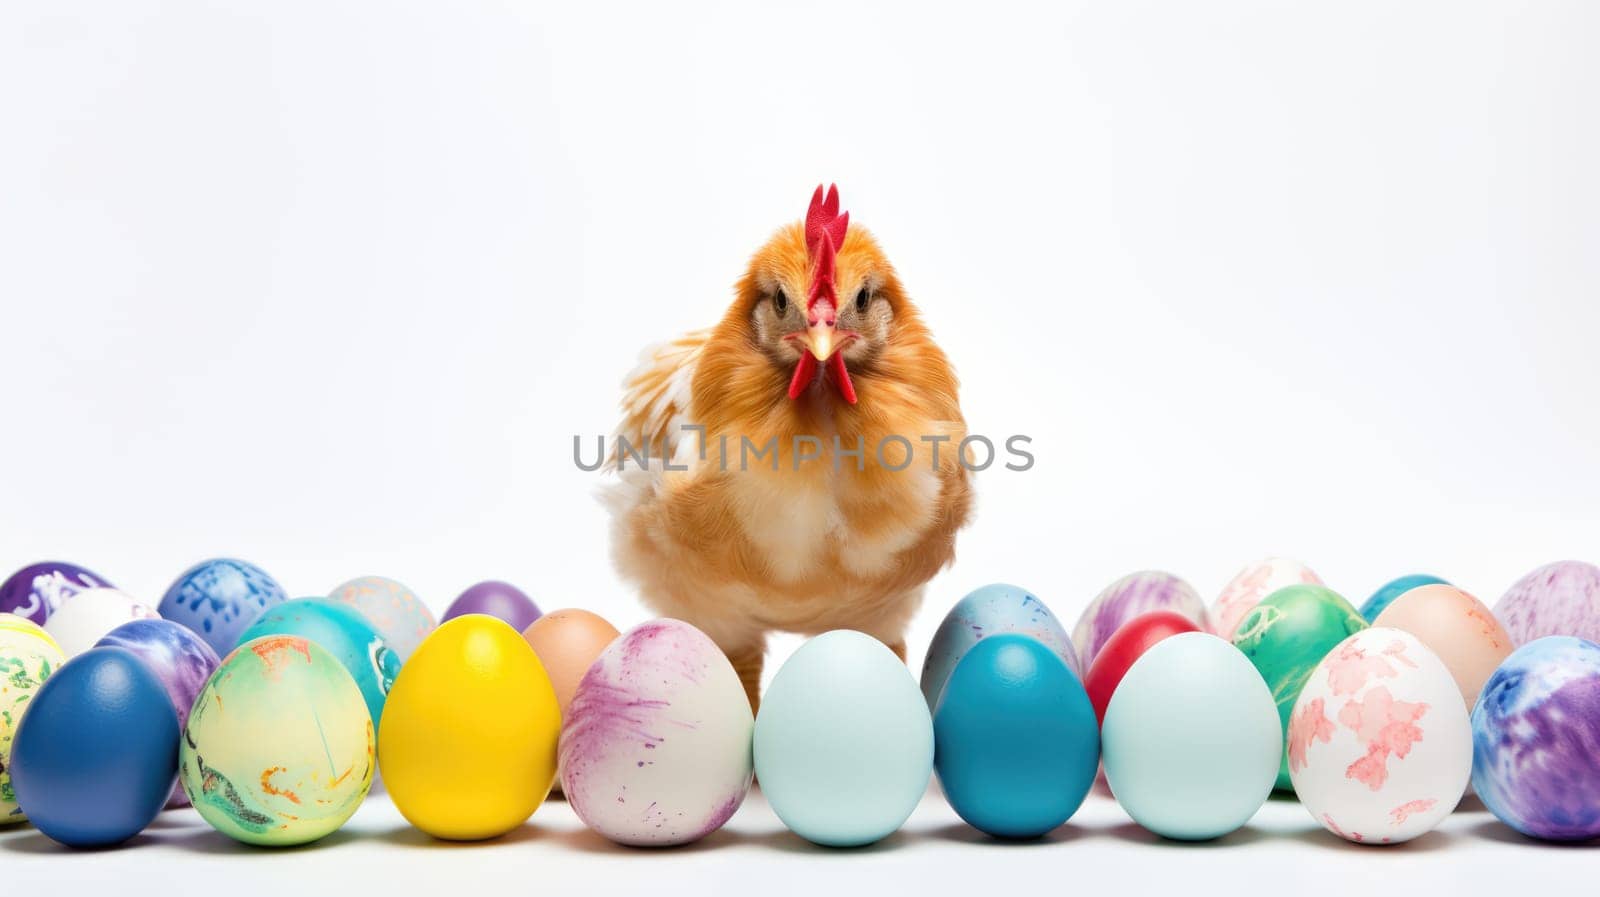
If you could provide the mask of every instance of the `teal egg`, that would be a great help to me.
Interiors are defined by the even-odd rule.
[[[401,666],[400,657],[391,650],[366,618],[349,606],[324,598],[302,598],[282,603],[262,614],[241,636],[240,645],[264,636],[299,636],[321,647],[343,665],[358,686],[375,728],[380,722],[387,695]]]
[[[1220,837],[1246,824],[1273,791],[1283,750],[1283,736],[1274,696],[1250,660],[1228,642],[1208,633],[1193,632],[1169,636],[1147,650],[1126,672],[1108,705],[1101,732],[1103,761],[1109,785],[1116,799],[1137,823],[1160,836],[1180,840],[1202,840]]]
[[[850,847],[873,843],[897,831],[916,807],[930,782],[934,749],[932,722],[919,686],[904,664],[881,642],[857,631],[837,630],[816,637],[803,644],[778,671],[765,694],[754,727],[754,766],[762,791],[783,823],[801,837],[824,846]]]
[[[1082,684],[1055,650],[1025,635],[1005,633],[984,638],[965,654],[947,680],[934,719],[936,769],[947,800],[965,821],[987,834],[1005,838],[1034,838],[1056,829],[1078,810],[1094,782],[1100,755],[1099,732],[1094,710]]]

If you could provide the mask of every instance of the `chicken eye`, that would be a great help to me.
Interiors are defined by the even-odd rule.
[[[777,289],[772,298],[774,308],[776,313],[781,317],[785,315],[788,309],[788,300],[786,294],[782,288]]]
[[[857,294],[854,302],[857,313],[864,313],[869,305],[870,297],[867,290],[863,287]]]

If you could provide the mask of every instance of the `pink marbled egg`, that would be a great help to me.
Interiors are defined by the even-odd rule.
[[[1220,637],[1231,640],[1240,624],[1255,606],[1278,589],[1297,584],[1323,585],[1322,578],[1300,561],[1277,557],[1268,557],[1241,569],[1222,590],[1209,609],[1211,631]]]
[[[1469,719],[1456,682],[1442,660],[1413,635],[1393,628],[1375,627],[1360,631],[1343,641],[1316,667],[1296,702],[1288,727],[1288,765],[1295,792],[1308,811],[1333,834],[1357,843],[1386,844],[1411,840],[1431,830],[1451,812],[1462,797],[1471,774],[1473,748]]]
[[[599,656],[580,682],[568,708],[560,737],[559,754],[563,794],[587,827],[618,843],[639,846],[665,846],[689,843],[719,829],[740,806],[751,784],[753,717],[741,681],[721,650],[701,631],[682,621],[662,619],[642,624],[619,637]]]

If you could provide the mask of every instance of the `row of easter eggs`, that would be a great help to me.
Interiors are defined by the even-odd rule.
[[[1600,742],[1600,650],[1589,638],[1600,634],[1600,569],[1574,561],[1548,565],[1522,578],[1497,605],[1509,626],[1475,598],[1433,576],[1405,576],[1379,589],[1359,612],[1299,562],[1270,558],[1241,571],[1209,609],[1182,579],[1160,572],[1133,574],[1108,588],[1088,606],[1070,637],[1038,599],[1015,587],[995,586],[968,595],[947,617],[929,650],[922,688],[936,715],[940,780],[957,811],[975,826],[999,835],[1039,834],[1064,821],[1076,808],[1101,759],[1113,793],[1135,820],[1161,835],[1183,839],[1216,837],[1244,823],[1274,789],[1292,790],[1325,828],[1352,841],[1393,844],[1429,831],[1455,807],[1469,779],[1493,813],[1524,834],[1555,840],[1582,840],[1600,835],[1600,756],[1584,747]],[[976,719],[994,728],[1011,719],[1016,737],[991,737]],[[978,652],[995,633],[1010,633],[1004,646]],[[1052,746],[1031,742],[1026,732],[1048,733]]]

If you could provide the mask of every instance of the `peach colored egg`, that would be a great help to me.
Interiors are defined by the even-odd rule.
[[[1468,710],[1472,709],[1485,682],[1514,649],[1511,637],[1485,604],[1464,591],[1446,584],[1432,584],[1411,589],[1399,597],[1374,620],[1374,626],[1398,629],[1413,635],[1441,659],[1458,685]]]
[[[619,637],[619,631],[602,617],[582,609],[563,609],[545,615],[528,626],[522,633],[543,665],[554,687],[558,703],[564,717],[580,682],[589,668],[612,641]]]

